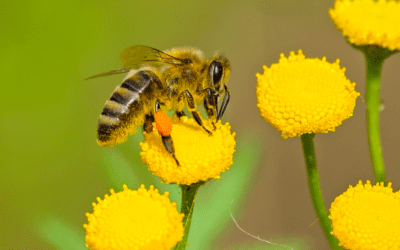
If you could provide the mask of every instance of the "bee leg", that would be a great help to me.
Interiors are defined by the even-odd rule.
[[[164,146],[166,149],[172,156],[176,162],[178,166],[180,166],[179,162],[176,157],[175,155],[175,151],[173,143],[171,136],[163,136],[162,134],[162,141],[164,145]]]
[[[160,102],[158,99],[155,104],[155,113],[157,113],[161,108]]]
[[[196,108],[195,103],[193,97],[188,90],[185,91],[188,105],[188,108],[191,113],[193,117],[200,126],[210,135],[212,135],[212,134],[209,130],[205,128],[199,115],[196,111]]]
[[[221,119],[225,111],[230,99],[230,92],[225,84],[224,88],[225,86],[225,92],[223,100],[221,105],[220,112],[219,112],[217,117],[217,121]]]
[[[215,131],[216,129],[216,124],[215,126],[216,117],[218,113],[218,104],[217,106],[219,96],[218,92],[211,90],[213,89],[208,88],[207,90],[206,88],[207,94],[207,95],[204,99],[204,106],[207,112],[207,114],[208,118],[212,120],[212,124],[214,128]]]
[[[162,137],[162,141],[165,148],[172,156],[176,162],[178,166],[180,166],[179,162],[176,157],[175,155],[175,151],[172,139],[170,135],[166,136],[161,135]],[[155,106],[155,113],[156,113],[161,109],[160,102],[161,101],[157,100]],[[154,120],[154,115],[153,117],[153,122]]]
[[[186,116],[183,110],[181,111],[177,111],[175,112],[179,119],[180,118],[184,116]]]
[[[155,122],[155,120],[154,115],[150,113],[150,114],[145,115],[145,121],[143,125],[143,130],[148,133],[150,133],[153,129],[153,122]]]

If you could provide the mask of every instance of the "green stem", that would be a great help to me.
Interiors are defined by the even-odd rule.
[[[382,154],[379,124],[380,107],[381,103],[380,98],[380,93],[381,71],[384,60],[393,54],[399,52],[399,50],[391,50],[375,45],[355,45],[348,41],[349,44],[354,48],[364,53],[366,60],[367,71],[366,76],[366,97],[367,109],[366,113],[367,121],[367,128],[370,156],[375,177],[375,182],[386,182],[384,162]]]
[[[196,194],[200,186],[204,184],[206,182],[198,182],[200,183],[195,183],[191,185],[180,185],[182,192],[182,198],[181,211],[184,215],[183,221],[184,229],[184,235],[182,240],[176,245],[174,249],[177,250],[185,250],[187,243],[188,238],[191,224],[191,218],[192,218]]]
[[[368,46],[361,50],[365,53],[367,70],[366,79],[366,94],[367,112],[366,112],[368,136],[370,155],[371,160],[376,182],[386,182],[384,162],[382,153],[381,144],[379,122],[380,124],[380,104],[381,106],[380,95],[381,71],[383,63],[387,56],[384,49],[376,46]]]
[[[302,134],[301,138],[308,178],[308,182],[312,201],[320,223],[326,238],[328,241],[332,249],[344,249],[339,246],[338,240],[331,234],[332,227],[330,219],[326,210],[322,196],[317,168],[316,158],[315,153],[313,138],[315,134]]]

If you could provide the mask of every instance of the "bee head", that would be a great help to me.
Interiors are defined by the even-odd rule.
[[[213,86],[215,90],[221,93],[224,91],[224,87],[228,80],[230,73],[230,68],[229,61],[222,55],[216,55],[212,60],[209,67],[209,79],[211,83],[211,86]]]

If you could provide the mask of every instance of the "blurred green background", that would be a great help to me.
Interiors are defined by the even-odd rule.
[[[229,121],[237,135],[237,149],[231,169],[221,175],[221,179],[208,182],[198,193],[187,249],[290,249],[257,240],[239,230],[231,218],[231,212],[242,229],[263,239],[297,249],[329,249],[319,225],[309,196],[300,138],[282,140],[279,133],[262,119],[256,106],[255,89],[257,72],[262,72],[262,66],[278,62],[279,54],[302,49],[307,57],[326,57],[330,63],[339,58],[348,78],[357,84],[356,88],[364,96],[365,66],[363,55],[346,44],[340,32],[336,31],[328,15],[328,10],[333,4],[333,0],[313,1],[276,0],[272,1],[206,1],[0,1],[0,71],[1,77],[0,138],[0,249],[85,249],[83,224],[87,221],[84,212],[92,212],[92,204],[98,196],[103,197],[112,188],[119,191],[125,182],[131,189],[137,189],[141,184],[154,185],[162,192],[169,191],[172,201],[180,202],[179,186],[162,184],[159,178],[152,176],[140,159],[138,143],[144,138],[140,133],[130,137],[127,142],[112,148],[100,148],[95,141],[98,117],[116,85],[120,84],[123,74],[85,81],[87,77],[123,67],[118,56],[128,46],[143,44],[163,50],[181,46],[192,46],[201,48],[209,58],[218,49],[231,60],[232,72],[229,83],[232,98],[223,122]],[[360,180],[374,179],[368,153],[365,120],[365,104],[362,98],[358,98],[354,116],[345,122],[333,133],[317,135],[315,141],[322,188],[327,208],[335,197]],[[382,96],[385,106],[381,121],[383,147],[388,179],[396,190],[400,187],[399,155],[400,121],[398,100],[400,72],[400,55],[394,55],[384,63]]]

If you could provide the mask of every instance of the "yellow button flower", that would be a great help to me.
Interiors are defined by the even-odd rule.
[[[342,30],[343,36],[347,37],[350,43],[357,45],[378,45],[391,50],[400,49],[400,2],[396,0],[336,0],[333,8],[328,11],[337,29]]]
[[[272,67],[263,66],[264,72],[262,75],[257,72],[258,83],[256,89],[257,101],[257,105],[263,118],[278,130],[282,132],[281,136],[285,139],[292,137],[299,136],[306,133],[326,133],[329,131],[335,131],[335,127],[341,124],[342,121],[352,116],[356,99],[361,94],[354,90],[356,84],[350,82],[344,74],[345,68],[340,68],[339,59],[334,63],[327,63],[325,56],[321,60],[317,58],[305,58],[300,49],[297,56],[292,50],[288,59],[281,53],[279,63],[270,65]]]
[[[111,189],[111,196],[105,195],[104,201],[97,197],[98,204],[93,203],[94,212],[92,214],[86,213],[88,220],[88,224],[83,224],[86,231],[86,247],[92,250],[148,250],[153,249],[168,250],[175,246],[183,237],[183,226],[182,224],[183,214],[178,213],[175,202],[171,203],[166,192],[162,196],[152,185],[148,191],[142,184],[139,190],[135,191],[128,189],[125,184],[122,192],[116,193]]]
[[[180,164],[178,167],[172,156],[165,148],[162,142],[161,137],[154,124],[152,132],[148,134],[144,132],[145,141],[140,144],[142,150],[141,153],[142,160],[156,176],[160,177],[163,182],[188,185],[202,181],[206,181],[213,178],[220,179],[220,173],[228,169],[233,162],[233,154],[235,151],[235,133],[231,134],[229,122],[221,126],[220,120],[216,125],[217,129],[213,132],[211,136],[192,119],[185,117],[177,118],[174,114],[171,136],[174,145],[176,157]],[[209,120],[203,120],[203,124],[207,128],[213,127]]]
[[[393,193],[390,182],[386,188],[382,183],[372,186],[369,180],[364,186],[360,180],[355,187],[350,186],[346,192],[336,198],[332,204],[330,210],[330,217],[332,221],[333,234],[339,241],[341,246],[351,250],[400,250],[400,193]]]

